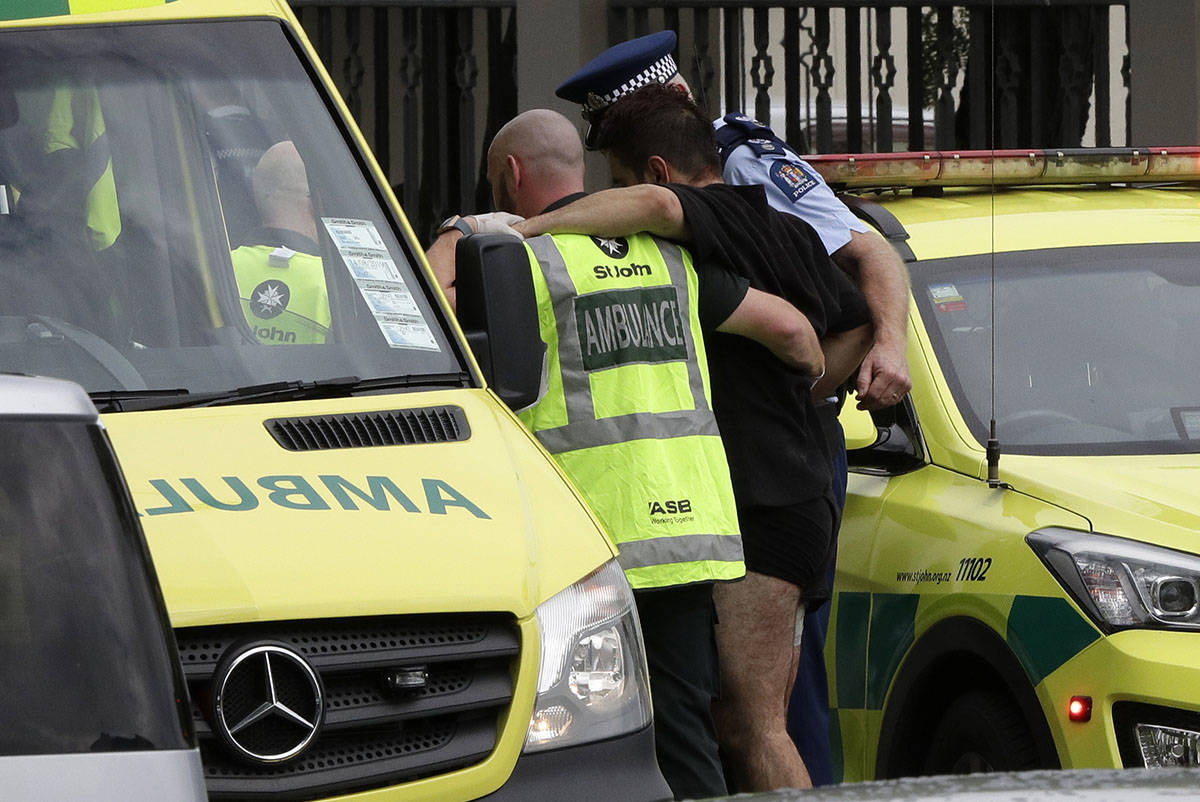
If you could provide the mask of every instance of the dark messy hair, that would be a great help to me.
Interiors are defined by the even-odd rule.
[[[599,122],[593,148],[611,154],[626,168],[638,174],[644,172],[649,157],[658,155],[673,168],[690,177],[699,177],[714,173],[720,176],[721,168],[712,126],[705,112],[678,86],[655,83],[643,87],[617,101],[605,111]]]

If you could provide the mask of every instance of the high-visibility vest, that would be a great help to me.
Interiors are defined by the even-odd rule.
[[[77,151],[83,155],[83,185],[87,187],[86,206],[86,222],[89,241],[93,250],[100,251],[109,248],[121,233],[122,227],[110,150],[98,94],[95,89],[74,89],[67,87],[59,87],[54,90],[45,127],[44,152],[48,155],[65,150]]]
[[[281,247],[257,245],[239,247],[232,252],[232,260],[244,315],[259,341],[265,344],[317,344],[326,342],[331,321],[322,258]]]
[[[519,416],[572,479],[620,549],[619,561],[634,589],[740,578],[745,572],[735,506],[726,459],[711,406],[707,365],[697,309],[697,279],[688,254],[676,245],[642,234],[627,238],[600,239],[582,235],[543,236],[526,241],[538,305],[540,332],[547,345],[546,392]]]

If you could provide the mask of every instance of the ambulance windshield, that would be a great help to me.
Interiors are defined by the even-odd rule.
[[[994,264],[989,254],[922,262],[912,269],[918,305],[959,408],[981,444],[987,441],[991,404],[991,347],[995,347],[995,412],[998,433],[1004,453],[1058,455],[1193,453],[1200,449],[1200,374],[1194,345],[1200,337],[1200,257],[1195,243],[1157,243],[996,253]]]
[[[220,393],[237,387],[351,377],[373,380],[402,375],[409,382],[463,380],[463,363],[428,292],[350,141],[279,22],[247,20],[5,31],[0,40],[0,370],[58,376],[79,382],[92,393]]]

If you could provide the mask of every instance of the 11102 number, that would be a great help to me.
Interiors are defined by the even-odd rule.
[[[992,559],[989,557],[973,557],[960,560],[957,576],[957,581],[985,581],[986,575],[992,564]]]

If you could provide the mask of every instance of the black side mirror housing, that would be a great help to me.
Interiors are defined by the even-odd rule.
[[[456,291],[458,320],[486,379],[498,396],[513,410],[521,409],[535,402],[539,397],[546,346],[540,335],[537,307],[528,254],[522,242],[510,236],[482,234],[462,237],[456,245]]]

